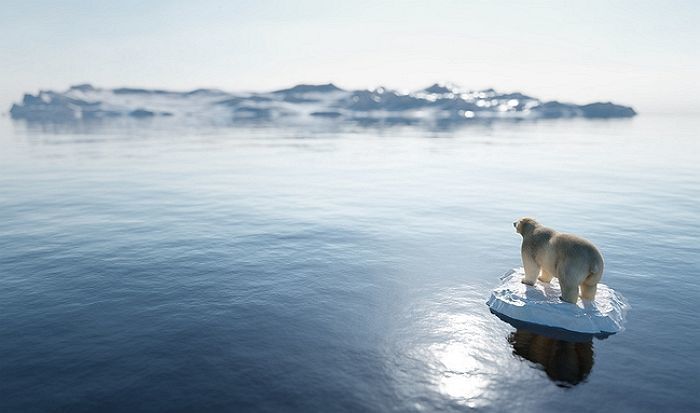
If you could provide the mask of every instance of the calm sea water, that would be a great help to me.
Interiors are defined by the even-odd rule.
[[[641,116],[629,121],[565,121],[484,125],[437,131],[405,127],[215,128],[134,123],[106,126],[27,125],[0,118],[0,412],[91,411],[283,412],[292,411],[514,411],[699,411],[700,213],[700,118]],[[603,340],[568,342],[513,327],[490,314],[485,302],[501,274],[520,265],[519,238],[511,223],[522,215],[533,215],[546,225],[587,237],[603,250],[607,263],[603,282],[625,295],[631,304],[626,331]]]

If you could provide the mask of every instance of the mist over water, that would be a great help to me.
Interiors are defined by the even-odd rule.
[[[689,117],[640,116],[633,119],[602,121],[573,120],[479,124],[440,130],[411,127],[366,127],[325,123],[309,127],[209,127],[141,121],[107,124],[27,124],[0,117],[0,411],[349,411],[504,411],[673,411],[698,411],[696,351],[700,337],[696,315],[700,288],[700,165],[697,161],[699,120]],[[545,225],[589,238],[601,249],[607,262],[603,282],[624,295],[631,304],[626,331],[603,340],[563,341],[509,325],[490,313],[485,303],[499,276],[520,264],[520,236],[513,231],[512,220],[525,215],[535,216]]]

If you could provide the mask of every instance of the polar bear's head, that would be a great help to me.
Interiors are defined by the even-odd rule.
[[[523,217],[513,223],[517,233],[518,233],[524,236],[530,234],[536,227],[540,225],[535,219],[527,217]]]

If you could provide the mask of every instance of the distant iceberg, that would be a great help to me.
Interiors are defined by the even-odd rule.
[[[21,103],[14,104],[10,111],[12,118],[33,121],[54,121],[58,122],[121,117],[141,118],[173,117],[223,122],[263,121],[267,122],[344,121],[364,123],[409,124],[425,122],[470,122],[479,121],[570,118],[627,118],[637,115],[633,108],[608,102],[599,102],[582,105],[541,100],[522,93],[501,93],[492,89],[480,90],[467,90],[451,84],[435,84],[423,89],[406,93],[381,87],[369,90],[345,90],[330,84],[301,84],[290,88],[267,92],[231,93],[213,89],[199,89],[183,92],[154,89],[127,88],[105,89],[86,84],[74,85],[64,92],[40,91],[37,95],[25,94]]]

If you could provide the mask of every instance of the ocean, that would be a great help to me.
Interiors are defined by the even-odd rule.
[[[103,124],[34,124],[0,118],[0,412],[281,412],[538,411],[698,412],[700,277],[700,119],[692,116],[641,115],[629,120],[564,120],[481,123],[437,129],[412,126],[337,125],[331,119],[314,125],[281,127],[261,124],[221,127],[144,119]],[[607,260],[602,282],[624,295],[631,305],[624,331],[606,338],[570,342],[510,325],[491,314],[485,303],[502,274],[520,265],[520,238],[511,225],[520,216],[534,216],[546,226],[587,237],[598,246]]]

